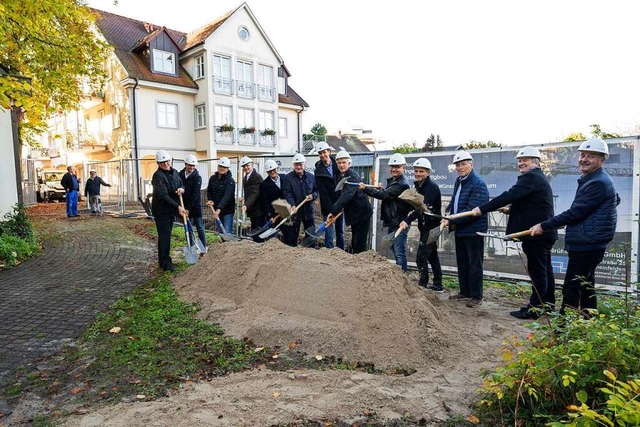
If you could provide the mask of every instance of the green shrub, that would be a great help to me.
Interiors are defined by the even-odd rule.
[[[630,311],[622,301],[601,301],[601,310],[588,320],[571,311],[564,316],[557,315],[546,325],[534,323],[532,333],[524,340],[515,338],[505,344],[501,351],[505,364],[492,372],[485,373],[481,392],[483,396],[479,409],[482,415],[494,424],[539,425],[564,418],[567,408],[577,405],[577,395],[590,397],[584,402],[588,407],[596,409],[605,407],[606,398],[599,389],[603,379],[602,372],[606,370],[617,372],[617,376],[623,381],[637,377],[639,373],[638,361],[640,357],[640,319],[634,311]]]
[[[16,204],[13,208],[13,212],[7,213],[4,216],[4,221],[0,222],[0,235],[4,235],[6,234],[16,236],[27,241],[33,241],[34,238],[32,226],[28,219],[26,211],[23,204]]]
[[[22,261],[38,253],[39,248],[35,240],[32,227],[27,217],[26,211],[23,205],[19,204],[14,206],[13,212],[5,214],[4,221],[0,222],[0,268],[13,266]]]

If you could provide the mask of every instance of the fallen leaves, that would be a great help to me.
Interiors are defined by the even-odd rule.
[[[321,355],[316,355],[315,358],[318,362],[319,361],[323,360],[323,356]]]
[[[70,393],[73,395],[75,395],[83,391],[83,388],[81,387],[75,387],[71,389]]]
[[[122,328],[117,326],[112,328],[108,331],[113,334],[117,334],[117,333],[121,332]]]

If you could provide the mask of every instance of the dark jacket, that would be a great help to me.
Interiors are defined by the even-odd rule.
[[[430,208],[431,212],[438,215],[442,215],[441,196],[441,192],[437,184],[432,181],[428,175],[422,185],[420,185],[415,181],[414,186],[418,192],[423,195],[425,205]],[[422,237],[426,238],[431,229],[439,226],[441,220],[426,215],[421,211],[416,209],[403,220],[408,224],[418,219],[418,228]]]
[[[364,221],[369,221],[372,214],[372,208],[368,198],[363,191],[359,190],[357,186],[345,185],[342,191],[336,193],[338,197],[331,210],[330,213],[334,215],[344,209],[345,224],[350,225]],[[361,182],[361,178],[358,173],[350,167],[345,173],[338,176],[338,180],[348,177],[348,182]]]
[[[544,230],[556,229],[566,225],[565,246],[566,251],[591,251],[605,249],[608,243],[613,240],[617,223],[617,213],[616,208],[620,201],[611,177],[601,168],[589,174],[578,179],[578,186],[575,197],[569,209],[562,213],[540,224]]]
[[[207,194],[208,200],[214,202],[214,209],[220,209],[220,214],[222,215],[235,214],[235,182],[229,170],[227,174],[221,175],[217,172],[210,177],[207,189]]]
[[[72,190],[79,191],[79,183],[77,178],[76,175],[72,174],[68,172],[63,175],[63,176],[60,182],[62,186],[65,190],[66,192],[70,192]]]
[[[189,212],[189,218],[195,219],[203,216],[201,196],[202,178],[196,168],[187,178],[186,175],[186,168],[183,168],[179,173],[185,191],[183,195],[184,208]]]
[[[385,189],[380,190],[368,187],[364,190],[366,194],[378,199],[382,200],[381,209],[381,218],[384,227],[395,228],[403,221],[411,209],[410,205],[397,197],[410,187],[404,175],[395,180],[393,177],[387,179],[387,184]]]
[[[86,183],[84,191],[85,196],[100,196],[100,189],[101,185],[104,186],[111,187],[111,184],[106,183],[101,177],[97,176],[94,178],[89,178]]]
[[[507,234],[528,230],[533,226],[554,217],[553,196],[552,189],[540,168],[535,168],[518,176],[516,184],[509,189],[485,204],[478,206],[483,213],[488,213],[504,206],[511,205],[506,230]],[[528,239],[557,240],[557,231],[553,231],[532,237],[523,237],[522,241]]]
[[[246,174],[243,179],[244,203],[246,207],[246,213],[251,218],[264,216],[263,215],[259,196],[260,192],[260,185],[263,180],[262,176],[254,169],[251,174],[248,181],[246,178]]]
[[[184,188],[180,179],[178,171],[173,168],[167,171],[158,168],[152,178],[153,193],[152,204],[152,212],[154,216],[165,215],[178,215],[179,197],[176,193],[177,188]]]
[[[313,200],[317,200],[318,196],[314,176],[313,174],[306,171],[300,176],[294,171],[292,171],[286,174],[282,185],[285,198],[290,205],[295,206],[301,203],[306,196],[310,194],[313,196]],[[300,219],[310,220],[314,218],[315,209],[313,201],[308,201],[302,208],[299,214]]]
[[[260,200],[263,213],[270,218],[274,217],[276,214],[272,204],[272,202],[278,199],[284,199],[284,195],[282,188],[285,176],[284,174],[279,174],[281,187],[279,188],[270,177],[265,178],[260,185]]]
[[[336,160],[332,157],[330,157],[332,168],[333,176],[330,175],[324,163],[320,160],[315,164],[315,170],[314,172],[316,184],[320,200],[321,211],[322,215],[328,215],[331,211],[334,204],[338,199],[338,196],[335,191],[335,187],[339,181],[338,177],[340,173],[337,167]]]
[[[453,194],[451,201],[446,210],[448,213],[460,213],[468,211],[487,202],[489,199],[488,189],[484,181],[472,170],[464,179],[458,177],[454,185]],[[451,232],[455,229],[457,237],[466,237],[477,236],[476,232],[482,232],[486,233],[488,228],[488,219],[486,213],[479,217],[467,217],[451,220],[450,224],[456,227],[450,227]],[[453,212],[456,191],[461,186],[457,212]]]

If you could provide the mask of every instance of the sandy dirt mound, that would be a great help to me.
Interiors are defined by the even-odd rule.
[[[372,252],[354,255],[338,250],[313,250],[288,247],[274,239],[264,243],[242,242],[235,244],[215,245],[207,256],[176,279],[175,287],[184,299],[202,304],[202,317],[221,324],[227,333],[241,338],[248,337],[258,345],[286,346],[291,342],[298,342],[297,349],[310,354],[332,355],[354,361],[371,362],[381,368],[418,366],[441,361],[444,354],[455,354],[462,341],[458,335],[447,326],[451,321],[449,311],[431,292],[424,291],[408,281],[399,268]]]

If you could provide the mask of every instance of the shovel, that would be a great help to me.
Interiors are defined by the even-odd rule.
[[[230,241],[239,241],[240,239],[232,234],[227,233],[221,221],[216,214],[213,205],[209,205],[214,215],[214,218],[218,227],[221,231],[219,234],[223,242]]]
[[[246,233],[247,237],[253,238],[258,235],[266,231],[271,228],[271,227],[274,223],[279,217],[279,215],[277,215],[273,218],[269,219],[265,225],[259,228],[251,230]]]
[[[429,231],[429,235],[427,240],[427,244],[429,244],[437,241],[439,237],[442,233],[445,227],[445,226],[442,222],[439,226],[434,228]],[[473,211],[464,212],[451,215],[442,217],[442,219],[449,219],[447,220],[465,217],[473,215]],[[434,215],[436,214],[431,214]]]
[[[187,224],[188,220],[186,214],[184,213],[182,214],[184,225],[185,235],[187,243],[187,247],[183,247],[183,251],[185,258],[186,263],[191,265],[197,263],[199,258],[197,249],[195,245],[192,245],[191,240],[189,236],[189,233]],[[184,209],[183,199],[181,193],[179,196],[181,207]]]
[[[399,228],[394,232],[390,233],[382,237],[380,245],[380,253],[382,254],[386,254],[386,253],[392,244],[393,240],[399,236],[401,234],[404,229]]]
[[[335,191],[342,191],[345,185],[352,186],[358,186],[361,184],[359,183],[353,182],[349,182],[348,179],[350,177],[345,177],[338,182],[335,188]],[[375,185],[365,184],[365,187],[376,188],[378,187]]]
[[[409,204],[415,209],[419,210],[424,214],[431,217],[442,220],[444,217],[440,215],[431,212],[424,202],[424,196],[418,192],[415,188],[405,190],[397,197]]]
[[[278,232],[279,228],[292,216],[290,215],[281,220],[276,226],[267,230],[258,236],[261,239],[266,240]],[[296,205],[296,213],[307,201],[305,198],[297,207]]]
[[[321,237],[325,230],[329,227],[341,216],[343,212],[341,210],[337,215],[333,216],[325,221],[316,229],[314,227],[310,227],[305,230],[306,237],[302,241],[299,246],[307,248],[315,244],[320,237]]]
[[[501,235],[489,233],[476,232],[476,234],[484,237],[495,238],[506,241],[519,241],[519,238],[529,236],[531,235],[531,229],[523,231],[506,235]]]

